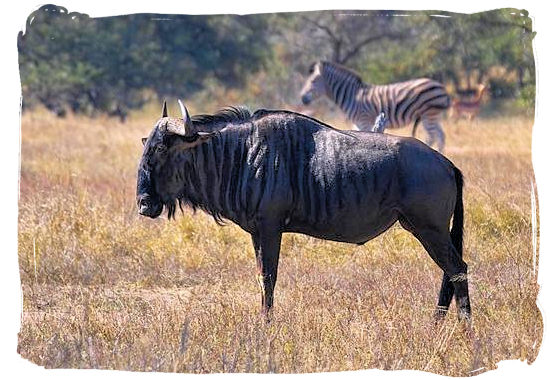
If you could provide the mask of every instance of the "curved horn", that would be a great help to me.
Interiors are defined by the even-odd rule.
[[[171,118],[167,123],[167,131],[171,133],[183,136],[191,136],[193,133],[192,122],[188,112],[186,108],[180,99],[178,99],[178,103],[181,109],[182,114],[182,118],[180,119]]]
[[[178,99],[178,103],[180,107],[182,115],[182,118],[187,125],[187,121],[190,120],[189,114],[188,111],[180,99]]]
[[[193,134],[194,130],[192,120],[187,109],[183,103],[180,99],[178,99],[178,103],[180,107],[182,115],[182,120],[185,127],[186,132],[187,136]]]
[[[168,117],[167,105],[166,100],[164,100],[162,112],[162,116],[160,117]]]

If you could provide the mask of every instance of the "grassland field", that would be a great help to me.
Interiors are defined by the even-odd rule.
[[[329,242],[294,234],[284,234],[272,321],[267,325],[260,315],[260,293],[255,278],[255,263],[250,236],[232,224],[219,228],[210,216],[187,209],[171,223],[164,216],[154,221],[137,215],[135,200],[136,170],[142,150],[140,138],[147,135],[160,113],[156,110],[134,113],[124,125],[115,119],[72,116],[60,119],[42,110],[22,115],[18,250],[23,296],[23,309],[18,351],[22,357],[47,368],[88,368],[199,373],[232,372],[260,372],[293,373],[366,369],[418,369],[451,376],[475,375],[496,367],[501,359],[534,361],[542,339],[542,318],[537,306],[537,257],[533,245],[532,189],[535,185],[531,161],[532,118],[520,116],[443,122],[447,138],[446,154],[465,175],[465,260],[468,264],[473,316],[471,329],[457,321],[454,303],[446,320],[436,326],[432,320],[442,273],[415,239],[398,225],[363,246]],[[350,125],[342,119],[330,119],[335,126],[346,128]],[[411,127],[387,132],[408,135]],[[190,111],[214,111],[191,106]]]

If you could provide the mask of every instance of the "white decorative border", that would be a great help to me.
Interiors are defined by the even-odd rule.
[[[504,1],[488,0],[482,2],[469,0],[446,2],[431,0],[406,1],[402,0],[387,0],[383,2],[352,0],[341,0],[337,2],[325,0],[305,0],[301,1],[281,0],[270,2],[243,0],[220,2],[213,0],[194,1],[190,0],[175,1],[161,0],[148,1],[132,0],[112,1],[68,0],[51,0],[54,4],[95,17],[134,13],[233,14],[282,12],[335,9],[442,10],[456,12],[471,13],[506,7],[527,9],[533,19],[533,28],[537,33],[534,44],[537,73],[537,96],[532,148],[536,186],[532,186],[533,212],[536,212],[535,188],[538,193],[538,201],[540,224],[538,282],[540,286],[538,305],[542,312],[544,324],[544,337],[537,360],[531,365],[516,360],[500,362],[499,369],[478,375],[480,379],[525,378],[533,379],[546,378],[550,354],[548,339],[549,324],[546,313],[550,306],[548,285],[550,254],[549,210],[550,198],[550,171],[547,163],[550,156],[550,107],[543,101],[548,98],[550,63],[548,56],[550,16],[543,0]],[[23,359],[16,353],[17,335],[20,325],[21,295],[17,255],[17,232],[20,126],[19,112],[20,92],[16,39],[18,31],[24,28],[27,16],[46,2],[37,2],[29,0],[2,3],[2,42],[2,91],[0,91],[2,111],[1,135],[3,142],[0,152],[2,184],[0,188],[1,210],[1,261],[2,300],[0,354],[4,378],[34,376],[49,378],[85,379],[102,377],[124,379],[139,377],[152,378],[182,378],[187,379],[201,375],[145,373],[97,370],[46,370]],[[322,374],[284,375],[289,377],[324,379],[335,376],[348,379],[379,378],[415,379],[442,378],[438,375],[417,371],[391,371],[367,370],[363,371]],[[231,378],[244,376],[258,378],[263,375],[224,374],[208,376]],[[536,250],[537,236],[535,231],[533,235],[533,245]],[[535,250],[532,259],[538,258]],[[536,214],[532,220],[536,226]]]

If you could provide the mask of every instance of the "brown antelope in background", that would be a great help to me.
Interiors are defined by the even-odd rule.
[[[487,86],[483,84],[479,84],[477,88],[475,96],[471,99],[455,99],[453,100],[450,108],[449,117],[456,119],[460,118],[463,114],[468,118],[469,122],[478,116],[481,106],[481,101],[486,90],[487,90]]]

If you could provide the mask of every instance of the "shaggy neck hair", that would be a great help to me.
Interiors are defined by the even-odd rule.
[[[192,118],[193,125],[200,131],[217,132],[210,140],[193,148],[174,152],[165,171],[171,182],[169,186],[178,189],[175,198],[164,202],[167,209],[169,218],[173,218],[176,210],[176,200],[183,213],[182,204],[190,206],[195,210],[199,208],[211,215],[218,224],[223,224],[222,213],[232,219],[237,216],[238,210],[244,210],[245,200],[240,196],[243,192],[239,184],[246,181],[238,180],[247,176],[246,154],[252,131],[251,114],[248,109],[240,107],[231,107],[212,115],[197,115]]]

